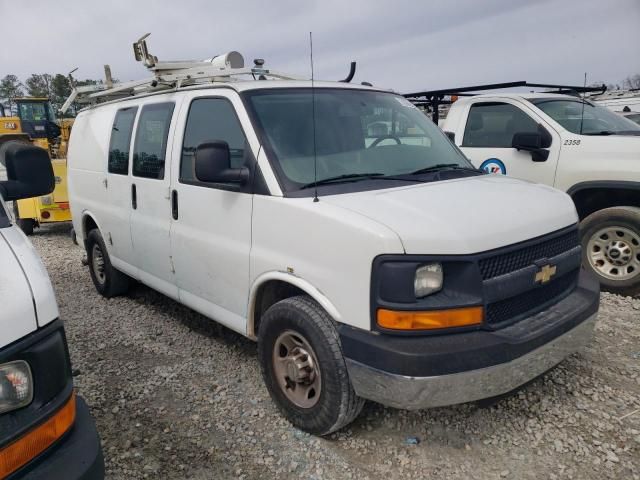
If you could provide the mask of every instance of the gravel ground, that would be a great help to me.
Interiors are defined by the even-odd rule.
[[[368,402],[361,416],[346,430],[325,439],[315,438],[293,428],[278,414],[262,382],[256,357],[255,344],[143,286],[137,286],[128,297],[106,300],[96,294],[86,268],[81,265],[83,250],[69,241],[68,228],[59,226],[39,231],[32,239],[50,272],[65,323],[73,363],[76,386],[90,406],[102,438],[108,479],[164,478],[169,479],[281,478],[334,479],[453,478],[468,479],[515,478],[640,479],[640,300],[604,294],[595,338],[589,347],[513,395],[488,404],[471,404],[413,412],[399,411]]]

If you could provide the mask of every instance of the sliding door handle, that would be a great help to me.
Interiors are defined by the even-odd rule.
[[[137,185],[133,184],[131,186],[131,201],[132,207],[133,209],[137,209],[137,193],[136,186]]]
[[[177,190],[173,189],[171,195],[171,200],[172,218],[175,220],[179,219],[178,218],[178,194]]]

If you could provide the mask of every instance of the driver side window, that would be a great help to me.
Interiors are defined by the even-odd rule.
[[[195,152],[198,145],[204,142],[217,140],[227,142],[230,152],[230,168],[240,168],[244,166],[247,160],[246,156],[251,154],[240,122],[230,101],[224,98],[197,98],[191,103],[184,134],[180,168],[180,182],[196,185],[215,186],[198,180],[195,173]]]
[[[542,127],[528,115],[520,109],[510,104],[494,102],[472,104],[468,117],[462,144],[463,147],[490,148],[511,148],[514,133],[541,133]]]

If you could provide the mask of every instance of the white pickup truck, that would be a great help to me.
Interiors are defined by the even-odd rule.
[[[478,94],[455,101],[441,127],[477,168],[496,174],[501,174],[553,186],[568,193],[574,201],[580,220],[580,230],[584,264],[597,273],[603,288],[616,293],[634,295],[640,293],[640,126],[606,108],[574,96],[545,93]],[[486,215],[492,215],[497,205],[486,205]]]

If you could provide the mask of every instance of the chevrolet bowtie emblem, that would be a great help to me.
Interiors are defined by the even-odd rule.
[[[556,274],[557,268],[555,265],[546,264],[536,273],[535,278],[535,282],[538,283],[544,284],[550,281],[552,277]]]

